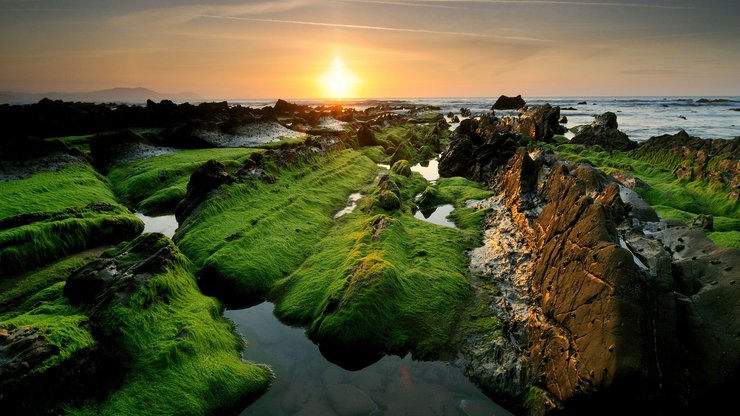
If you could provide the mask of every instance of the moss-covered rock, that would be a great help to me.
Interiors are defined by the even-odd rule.
[[[406,160],[398,160],[392,165],[391,170],[392,174],[400,175],[408,177],[411,175],[411,170],[409,162]]]

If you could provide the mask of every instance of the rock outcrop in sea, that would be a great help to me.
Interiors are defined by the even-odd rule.
[[[521,108],[527,105],[525,101],[520,94],[515,97],[510,97],[505,95],[501,95],[493,105],[491,109],[494,110],[516,110]]]
[[[638,144],[628,138],[626,134],[618,130],[618,124],[616,114],[612,112],[607,112],[603,114],[596,116],[591,125],[581,127],[577,129],[575,135],[570,142],[574,144],[581,144],[591,146],[600,146],[605,149],[613,149],[625,151],[637,148]]]

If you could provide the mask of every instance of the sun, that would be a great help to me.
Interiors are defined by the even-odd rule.
[[[335,57],[328,71],[319,78],[319,84],[321,85],[323,94],[325,98],[353,98],[355,94],[355,90],[359,80],[352,72],[347,69],[343,60],[339,57]]]

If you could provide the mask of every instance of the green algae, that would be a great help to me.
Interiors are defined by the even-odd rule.
[[[105,183],[105,179],[96,172],[88,164],[70,164],[56,171],[41,172],[26,178],[0,184],[0,220],[17,215],[35,212],[48,212],[76,206],[83,206],[95,201],[99,201],[112,204],[116,203],[116,199]]]
[[[451,133],[446,128],[442,128],[437,124],[420,124],[406,123],[401,125],[383,128],[375,134],[376,142],[383,148],[391,163],[401,160],[406,160],[412,165],[428,159],[432,156],[435,150],[439,151],[449,142]]]
[[[103,403],[90,402],[81,411],[73,410],[70,414],[160,414],[199,415],[233,410],[234,406],[255,398],[266,390],[274,376],[267,367],[243,362],[238,353],[245,343],[234,331],[232,324],[220,316],[222,307],[216,299],[204,296],[199,292],[188,261],[167,238],[161,237],[157,243],[162,246],[166,245],[176,252],[177,260],[147,281],[143,287],[132,295],[127,305],[115,304],[98,314],[97,323],[105,339],[114,340],[119,350],[119,357],[127,369],[121,387],[111,392]],[[141,260],[142,256],[124,254],[140,240],[136,240],[110,254],[123,253],[122,263],[134,263]]]
[[[111,168],[108,177],[116,194],[129,204],[145,214],[154,214],[174,211],[175,206],[185,197],[188,180],[194,170],[208,160],[218,160],[232,170],[237,170],[243,161],[253,154],[263,152],[259,149],[230,148],[226,149],[218,148],[214,149],[182,150],[174,153],[157,156],[126,164],[120,164]]]
[[[37,292],[17,308],[11,312],[0,317],[1,327],[10,330],[18,328],[35,328],[42,334],[49,344],[57,347],[56,353],[52,354],[33,370],[33,374],[41,373],[59,364],[73,356],[77,352],[91,347],[96,344],[91,333],[85,328],[88,318],[82,311],[71,305],[62,294],[64,282],[57,282]]]
[[[98,250],[92,250],[62,259],[48,266],[14,278],[6,279],[0,282],[0,312],[7,311],[18,305],[38,292],[56,283],[65,281],[68,275],[75,270],[82,266],[93,257],[101,252]]]
[[[197,214],[184,222],[175,237],[180,248],[193,262],[205,285],[210,280],[218,281],[219,293],[236,296],[260,295],[270,289],[274,281],[291,273],[309,254],[313,246],[322,239],[334,224],[333,215],[346,204],[347,196],[363,187],[374,178],[378,168],[374,163],[356,151],[345,150],[283,168],[275,175],[275,183],[256,181],[225,186],[204,204]]]
[[[418,357],[429,356],[449,348],[456,321],[470,294],[467,278],[467,259],[464,254],[465,240],[457,230],[428,223],[403,214],[391,217],[382,213],[368,218],[357,212],[341,222],[293,274],[279,283],[275,293],[277,297],[276,314],[282,319],[293,323],[310,324],[309,334],[321,342],[350,347],[366,352],[370,350],[396,352],[411,350]]]
[[[276,315],[287,322],[309,326],[309,335],[321,344],[360,355],[379,351],[401,353],[409,350],[417,357],[433,357],[451,349],[455,333],[460,329],[459,322],[468,320],[464,314],[473,293],[468,278],[466,250],[479,244],[483,222],[462,223],[462,230],[440,226],[414,218],[408,204],[416,191],[428,184],[414,174],[409,177],[392,173],[378,181],[374,188],[387,192],[390,183],[403,202],[401,209],[387,210],[380,204],[373,203],[373,196],[378,192],[371,192],[364,209],[343,217],[294,273],[278,282],[271,295],[276,299]],[[450,203],[463,207],[466,196],[488,197],[490,193],[476,184],[461,178],[455,178],[437,185]],[[485,323],[489,326],[494,325],[492,318]]]
[[[96,246],[115,243],[133,237],[142,231],[143,223],[126,209],[115,202],[115,198],[102,177],[87,164],[72,164],[55,171],[37,173],[28,178],[3,183],[0,187],[0,278],[19,275],[59,259]]]

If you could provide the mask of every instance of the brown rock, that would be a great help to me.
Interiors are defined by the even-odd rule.
[[[511,97],[503,95],[501,95],[493,105],[491,109],[494,110],[515,110],[524,107],[526,104],[521,95],[515,97]]]

